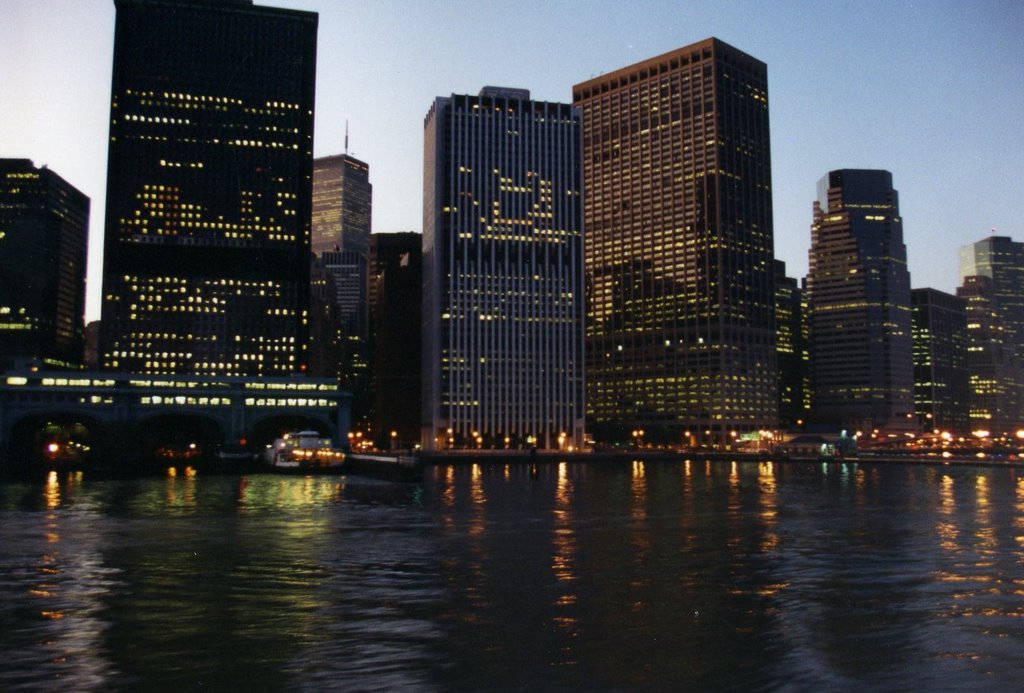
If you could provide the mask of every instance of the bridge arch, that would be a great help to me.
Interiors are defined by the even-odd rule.
[[[72,407],[41,410],[28,411],[12,420],[9,429],[7,445],[9,466],[16,469],[31,469],[35,467],[75,463],[89,460],[93,455],[97,443],[101,440],[104,426],[103,421],[93,413]]]
[[[222,419],[205,410],[177,410],[166,412],[157,412],[135,419],[131,425],[132,430],[131,441],[136,447],[134,453],[126,456],[171,461],[186,460],[215,453],[223,445],[227,427]]]

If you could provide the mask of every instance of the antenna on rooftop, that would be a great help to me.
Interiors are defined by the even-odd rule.
[[[348,155],[348,140],[349,136],[348,129],[349,131],[348,125],[349,125],[347,117],[346,120],[346,126],[345,131],[344,148],[345,154]]]

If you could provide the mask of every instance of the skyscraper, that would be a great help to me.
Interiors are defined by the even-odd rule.
[[[985,276],[991,279],[992,297],[997,302],[1002,321],[1009,332],[1008,342],[1017,358],[1024,366],[1024,242],[1016,242],[1006,236],[991,236],[960,249],[960,276],[962,281],[971,276]]]
[[[714,37],[576,85],[572,97],[584,116],[583,163],[587,267],[587,348],[588,418],[596,439],[621,437],[632,429],[645,430],[649,441],[727,446],[742,433],[776,427],[778,406],[775,343],[770,148],[766,65]]]
[[[305,370],[307,351],[313,122],[317,14],[259,6],[243,0],[117,0],[105,228],[101,357],[103,368],[132,372],[219,375],[277,375]]]
[[[85,283],[89,198],[47,167],[37,168],[27,159],[0,159],[0,370],[22,359],[37,360],[48,369],[79,368],[83,366]]]
[[[486,87],[477,95],[438,97],[425,118],[423,366],[423,446],[428,449],[451,446],[514,447],[524,445],[552,448],[581,445],[584,427],[583,314],[583,246],[579,147],[580,117],[568,104],[532,101],[527,90]]]
[[[313,252],[319,254],[332,250],[355,251],[366,257],[368,251],[372,212],[372,185],[369,181],[369,169],[368,164],[346,154],[315,158],[313,172],[313,201],[312,205]]]
[[[422,237],[419,233],[404,232],[400,233],[375,233],[370,236],[370,349],[373,359],[372,378],[374,430],[385,439],[379,441],[385,448],[392,443],[407,446],[420,440],[421,387]]]
[[[1003,236],[991,236],[960,249],[961,286],[957,294],[967,300],[969,353],[968,365],[971,387],[971,415],[973,429],[1002,434],[1014,434],[1024,420],[1024,244]]]
[[[972,431],[985,431],[999,435],[1014,435],[1024,417],[1024,370],[1016,354],[1012,321],[1006,319],[999,291],[993,278],[985,273],[963,276],[962,284],[957,290],[957,296],[965,301],[967,320],[966,336],[968,348],[967,365],[970,388],[970,417]]]
[[[785,262],[776,260],[774,264],[776,289],[777,361],[779,381],[779,424],[781,428],[790,429],[799,427],[810,417],[810,406],[809,325],[807,319],[807,307],[806,294],[795,278],[786,276]]]
[[[887,170],[833,170],[818,183],[818,196],[814,204],[807,287],[810,317],[813,414],[818,421],[868,432],[875,428],[906,430],[914,427],[912,338],[910,284],[896,190],[892,188],[892,176]]]
[[[968,380],[967,324],[964,299],[930,288],[911,290],[913,329],[914,392],[916,417],[920,426],[926,432],[937,430],[964,435],[970,431],[969,407],[970,391]]]

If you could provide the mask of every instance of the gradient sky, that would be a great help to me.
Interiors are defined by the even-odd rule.
[[[893,2],[828,0],[815,2],[506,0],[263,0],[261,4],[319,11],[315,155],[341,152],[346,118],[350,124],[349,152],[368,162],[374,187],[373,231],[421,230],[422,168],[422,121],[435,95],[477,92],[483,84],[528,88],[536,99],[569,102],[573,84],[713,35],[768,63],[772,147],[775,248],[792,277],[806,274],[815,183],[832,168],[883,168],[891,171],[899,193],[912,285],[953,291],[958,282],[957,248],[993,233],[1024,240],[1024,3],[1019,0]],[[92,198],[87,319],[98,319],[114,8],[112,0],[0,0],[0,157],[28,158],[48,166]]]

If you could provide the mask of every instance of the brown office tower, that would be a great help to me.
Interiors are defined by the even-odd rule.
[[[584,225],[586,234],[587,300],[587,385],[588,427],[598,439],[631,438],[649,442],[728,446],[777,425],[778,406],[775,348],[773,254],[767,65],[716,39],[712,38],[574,86],[574,103],[583,114]]]

